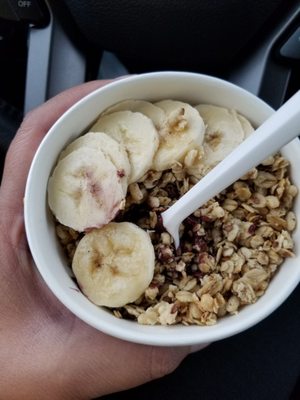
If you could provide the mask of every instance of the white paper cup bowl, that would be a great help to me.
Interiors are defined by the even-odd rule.
[[[35,263],[47,285],[62,303],[78,317],[98,330],[118,338],[138,343],[162,346],[196,345],[216,341],[237,334],[256,324],[272,313],[292,292],[300,280],[299,231],[298,227],[293,234],[296,256],[285,260],[272,280],[265,294],[254,304],[246,306],[236,315],[220,318],[214,326],[145,326],[133,321],[115,318],[106,308],[95,306],[78,289],[56,236],[53,220],[47,204],[47,182],[59,154],[66,145],[84,132],[104,109],[120,101],[128,98],[155,101],[168,98],[182,100],[191,104],[208,103],[233,108],[248,118],[256,126],[260,124],[274,112],[268,105],[250,93],[228,82],[209,76],[191,73],[177,72],[159,72],[135,76],[116,81],[86,96],[66,112],[53,126],[43,140],[34,158],[28,177],[24,202],[26,231],[29,244]],[[300,158],[300,145],[297,138],[282,150],[283,155],[290,160],[292,181],[298,188],[300,184],[300,170],[298,166]],[[299,220],[300,196],[295,199],[294,210]]]

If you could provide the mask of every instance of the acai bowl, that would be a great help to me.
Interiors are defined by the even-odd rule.
[[[157,146],[144,153],[156,158],[155,169],[149,164],[124,184],[123,168],[117,169],[120,185],[114,204],[118,203],[118,209],[108,220],[100,220],[102,226],[76,225],[71,227],[75,232],[69,255],[65,250],[61,238],[70,224],[58,211],[63,203],[50,202],[49,179],[57,183],[62,173],[54,173],[63,153],[78,138],[96,130],[104,130],[116,139],[118,135],[111,126],[111,114],[137,112],[119,105],[123,102],[145,101],[162,108],[175,128],[184,132],[187,128],[184,116],[189,114],[182,102],[197,110],[197,105],[207,105],[228,110],[249,130],[247,122],[254,127],[258,126],[274,112],[267,104],[245,90],[220,79],[198,74],[178,72],[160,72],[130,77],[114,82],[86,96],[66,112],[49,131],[35,155],[28,178],[25,196],[25,219],[28,241],[35,262],[43,278],[60,301],[82,320],[99,330],[122,339],[145,344],[175,346],[207,343],[234,335],[256,324],[276,309],[288,296],[299,282],[300,274],[297,246],[299,233],[296,224],[299,208],[297,189],[300,177],[297,171],[297,162],[300,150],[298,139],[286,146],[280,153],[267,160],[262,168],[242,180],[196,215],[192,216],[184,228],[185,245],[182,254],[172,252],[172,240],[159,224],[159,212],[189,188],[184,177],[180,182],[180,165],[190,166],[189,176],[197,175],[200,165],[189,163],[196,145],[200,162],[203,157],[216,162],[215,153],[210,157],[201,154],[199,138],[192,137],[193,147],[188,147],[176,164],[165,164],[166,155],[156,156],[163,133],[159,133]],[[80,274],[81,267],[72,269],[72,261],[80,240],[112,225],[129,223],[146,232],[148,249],[140,260],[147,272],[142,292],[120,303],[103,303],[103,297],[91,297],[94,292]],[[283,179],[288,179],[292,198],[284,212],[276,194]],[[130,206],[139,207],[145,203],[154,219],[142,223],[128,214]],[[237,229],[232,222],[223,218],[233,212],[235,222],[245,219],[246,233],[238,244],[232,236]],[[209,109],[202,113],[203,140],[211,123]],[[165,189],[172,174],[180,194]],[[87,145],[76,146],[66,157],[74,158],[75,151],[86,153]],[[218,146],[219,136],[210,134],[210,148]],[[264,184],[264,176],[268,178],[263,187],[254,193],[252,182],[258,187]],[[284,248],[280,250],[279,261],[276,247],[279,241]],[[269,244],[272,233],[270,227],[276,235],[275,240]],[[99,243],[104,244],[105,237],[100,234]],[[211,167],[202,169],[197,179],[201,179],[201,174]],[[168,194],[154,192],[157,187]],[[156,178],[150,182],[149,171]],[[180,103],[179,112],[172,107]],[[223,237],[211,238],[221,232]],[[273,181],[269,179],[271,175],[278,177]],[[91,192],[99,192],[96,185]],[[117,234],[112,228],[111,238]],[[253,279],[259,279],[259,284],[253,283]],[[63,233],[57,234],[58,225]],[[187,145],[185,140],[179,148]],[[138,236],[137,242],[145,240]],[[189,248],[189,237],[193,243]],[[257,261],[262,268],[256,268]],[[108,209],[111,201],[106,201]],[[87,154],[93,158],[92,151]],[[125,204],[122,197],[123,189]]]

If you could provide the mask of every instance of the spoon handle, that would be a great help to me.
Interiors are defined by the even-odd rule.
[[[273,154],[300,134],[300,90],[295,94],[273,114],[244,141],[225,158],[173,205],[169,209],[162,213],[163,223],[165,227],[177,242],[175,233],[181,222],[191,214],[198,208],[237,180],[242,176],[269,156]]]

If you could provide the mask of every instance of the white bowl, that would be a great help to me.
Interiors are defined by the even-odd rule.
[[[135,76],[114,82],[88,95],[68,110],[53,126],[43,140],[33,160],[27,182],[25,197],[25,224],[28,241],[36,265],[48,286],[62,303],[81,319],[95,328],[108,334],[129,341],[146,344],[170,346],[193,345],[215,341],[231,336],[247,329],[271,314],[291,293],[300,280],[299,228],[292,234],[296,244],[296,257],[286,259],[271,282],[266,292],[255,304],[244,307],[237,315],[225,317],[212,326],[144,326],[132,321],[117,318],[104,308],[94,305],[77,289],[56,236],[53,222],[47,204],[47,184],[49,176],[60,152],[67,144],[86,130],[93,120],[107,107],[127,98],[155,101],[168,98],[186,101],[192,104],[207,103],[234,108],[247,117],[255,126],[259,125],[275,111],[266,104],[250,93],[228,82],[209,76],[191,73],[175,72],[160,72]],[[297,138],[282,150],[283,155],[290,160],[292,167],[292,181],[296,186],[300,186],[300,170],[298,166],[300,158],[300,143]],[[299,220],[300,196],[295,201],[294,210]]]

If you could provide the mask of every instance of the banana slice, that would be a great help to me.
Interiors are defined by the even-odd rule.
[[[59,222],[80,232],[85,231],[94,227],[100,227],[112,220],[124,204],[124,193],[118,172],[113,163],[100,151],[84,147],[74,151],[60,161],[57,165],[48,183],[48,200],[50,208]]]
[[[156,129],[152,121],[147,117],[139,112],[123,111],[119,111],[111,114],[100,116],[100,117],[90,130],[94,132],[104,132],[106,133],[117,141],[123,144],[128,153],[131,168],[131,172],[128,183],[132,183],[137,181],[151,168],[154,155],[157,150],[159,142],[159,137]]]
[[[114,112],[121,111],[126,111],[139,112],[151,119],[155,126],[157,130],[160,130],[164,123],[166,118],[164,111],[162,109],[147,101],[141,100],[134,100],[128,99],[130,100],[125,100],[118,103],[108,108],[102,115],[110,114]]]
[[[245,136],[244,131],[237,115],[236,111],[213,105],[202,104],[195,107],[203,119],[206,125],[206,128],[203,147],[204,147],[204,158],[203,162],[210,167],[213,167],[222,160],[236,147],[244,140]]]
[[[163,109],[166,114],[166,120],[160,132],[160,142],[158,150],[153,161],[153,168],[158,171],[162,171],[171,168],[177,161],[182,162],[188,152],[193,149],[201,149],[205,130],[204,123],[198,112],[194,108],[187,104],[179,101],[168,100],[164,100],[154,104]]]
[[[123,145],[112,138],[106,134],[102,132],[89,132],[70,143],[66,148],[61,154],[59,158],[59,161],[66,157],[75,150],[85,147],[95,149],[103,152],[110,160],[115,166],[117,170],[122,184],[124,195],[126,195],[127,191],[128,183],[128,179],[130,175],[130,165],[129,160],[127,154]]]
[[[129,222],[115,223],[112,222],[100,229],[96,229],[91,231],[84,236],[79,243],[76,249],[72,264],[73,272],[82,291],[91,301],[97,305],[112,307],[121,307],[138,299],[149,285],[153,277],[155,260],[154,249],[149,236],[146,232],[137,226]]]
[[[239,121],[241,124],[243,131],[244,131],[244,135],[245,139],[249,136],[254,132],[254,129],[250,122],[242,115],[238,113],[237,112],[237,117]]]

